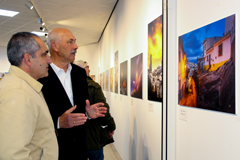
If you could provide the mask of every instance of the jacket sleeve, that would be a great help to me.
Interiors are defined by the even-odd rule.
[[[30,143],[34,133],[34,127],[36,124],[37,115],[37,111],[35,111],[33,106],[34,104],[31,99],[29,95],[25,92],[21,90],[16,90],[5,93],[0,103],[0,130],[1,128],[0,137],[0,159],[9,160],[21,159],[28,160],[32,159],[29,147],[28,147]]]
[[[107,109],[107,114],[106,112],[105,117],[99,118],[101,125],[108,125],[108,130],[112,131],[116,129],[116,126],[113,118],[110,113],[110,108],[102,91],[101,86],[97,84],[97,86],[96,84],[93,88],[93,86],[89,86],[89,92],[91,104],[94,104],[100,102],[104,103],[104,107],[108,108]]]

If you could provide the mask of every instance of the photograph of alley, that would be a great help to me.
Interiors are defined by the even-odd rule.
[[[235,14],[227,17],[180,36],[178,39],[178,99],[179,105],[199,108],[235,114]]]

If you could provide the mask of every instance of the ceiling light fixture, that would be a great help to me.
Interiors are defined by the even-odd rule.
[[[45,25],[45,22],[43,22],[42,18],[39,17],[37,22],[43,26]]]
[[[41,32],[42,31],[45,31],[46,27],[44,26],[40,27]]]
[[[33,31],[34,32],[30,32],[39,36],[46,36],[47,33],[43,32],[39,32]]]
[[[32,10],[34,8],[32,3],[33,2],[29,1],[25,3],[25,6]]]
[[[19,12],[7,10],[0,9],[0,14],[1,16],[5,16],[12,17],[18,14]]]
[[[36,13],[38,17],[37,22],[38,23],[42,25],[40,28],[40,29],[43,33],[44,31],[48,32],[48,29],[46,25],[45,24],[45,23],[41,17],[41,16],[38,11],[36,7],[34,6],[34,2],[33,4],[31,0],[26,0],[28,1],[24,4],[30,9],[30,8],[33,9],[34,7],[34,10]]]

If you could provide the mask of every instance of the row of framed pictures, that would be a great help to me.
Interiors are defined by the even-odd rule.
[[[102,86],[103,90],[121,94],[124,95],[128,95],[128,87],[130,87],[130,93],[131,97],[139,98],[142,99],[143,94],[143,84],[142,80],[143,66],[143,53],[137,55],[131,58],[130,63],[131,67],[130,82],[130,86],[128,86],[128,60],[124,61],[125,62],[120,63],[120,71],[118,67],[119,52],[117,51],[115,54],[114,62],[114,66],[108,70],[100,74],[99,79],[100,77],[100,85]],[[148,83],[148,100],[159,101],[157,102],[162,102],[162,94],[163,96],[162,87],[162,16],[158,16],[155,20],[148,24]],[[120,74],[120,83],[118,86],[118,80],[119,72]],[[113,76],[115,80],[113,82]]]
[[[235,114],[235,35],[235,14],[234,14],[192,31],[178,37],[178,105],[199,108]],[[130,87],[130,95],[133,97],[142,99],[143,87],[142,88],[143,58],[143,53],[133,57],[130,60],[130,78],[128,78],[128,59],[120,64],[120,70],[118,67],[118,50],[115,54],[115,63],[114,67],[100,74],[100,83],[103,89],[103,90],[121,94],[124,95],[129,95],[128,91],[129,91],[128,87]],[[148,24],[148,57],[147,61],[148,67],[147,72],[148,100],[162,102],[163,94],[163,86],[162,47],[163,43],[162,38],[162,16],[160,16]],[[128,84],[128,79],[130,79],[130,86]],[[113,81],[113,76],[115,76],[115,81]],[[120,83],[118,86],[118,81],[120,78]]]

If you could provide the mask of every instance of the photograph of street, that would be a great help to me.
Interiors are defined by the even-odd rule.
[[[235,114],[235,14],[227,17],[180,36],[178,39],[178,99],[179,105],[199,108]]]

